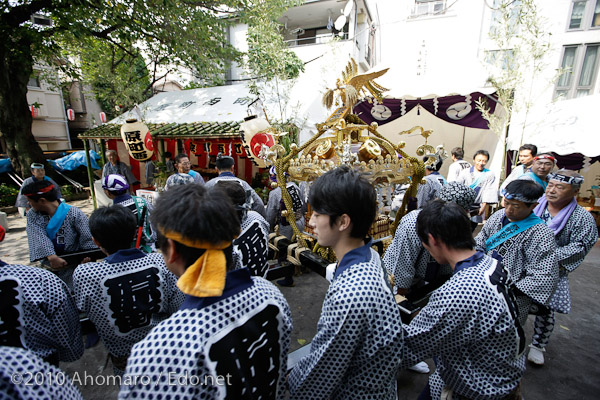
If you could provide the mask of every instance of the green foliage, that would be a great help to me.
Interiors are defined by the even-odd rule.
[[[6,183],[0,183],[0,206],[5,207],[14,206],[19,190],[15,186],[9,185],[4,184]]]

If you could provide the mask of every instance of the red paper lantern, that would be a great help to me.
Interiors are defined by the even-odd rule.
[[[69,121],[74,121],[75,119],[75,113],[73,109],[68,109],[67,112],[67,117]]]
[[[106,123],[107,121],[106,113],[105,112],[101,112],[99,113],[100,119],[100,120],[102,123]]]
[[[39,116],[40,111],[41,110],[33,105],[32,105],[30,106],[29,106],[31,113],[32,117],[34,118]]]

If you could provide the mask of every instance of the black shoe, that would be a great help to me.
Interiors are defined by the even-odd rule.
[[[291,287],[296,286],[292,277],[287,277],[285,278],[277,281],[277,283],[281,286],[287,287]]]

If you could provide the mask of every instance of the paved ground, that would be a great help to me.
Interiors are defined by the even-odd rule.
[[[600,347],[598,343],[600,335],[600,276],[598,268],[600,264],[600,244],[596,244],[584,263],[571,277],[571,285],[573,300],[573,312],[568,315],[557,314],[556,327],[546,354],[546,365],[542,368],[535,368],[529,365],[522,383],[524,398],[528,400],[567,399],[587,400],[600,398]],[[326,280],[314,273],[306,273],[296,278],[296,286],[291,288],[280,288],[291,306],[294,325],[291,347],[292,351],[307,343],[314,336],[324,296],[328,286]],[[110,364],[106,367],[106,351],[100,342],[94,347],[86,350],[84,355],[79,361],[71,363],[61,363],[60,367],[69,373],[79,385],[85,400],[107,400],[117,398],[118,387],[106,383],[98,376],[111,377],[113,368]],[[10,215],[8,236],[0,246],[0,258],[6,262],[28,264],[28,250],[24,221],[16,215]],[[426,382],[427,376],[403,370],[399,375],[399,400],[416,399]],[[89,201],[71,202],[89,214],[93,210]],[[532,316],[525,332],[531,338],[533,318]],[[432,360],[427,360],[428,364],[433,368]]]

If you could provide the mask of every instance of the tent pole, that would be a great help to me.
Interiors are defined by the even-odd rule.
[[[464,153],[464,148],[466,132],[466,128],[464,125],[463,127],[462,143],[461,147],[463,150]]]
[[[165,148],[164,139],[160,139],[160,157],[162,162],[165,162],[165,155],[164,157],[165,152]]]
[[[101,167],[103,167],[106,163],[106,147],[104,139],[100,139],[101,158],[102,163]]]
[[[95,193],[94,188],[94,181],[92,169],[91,165],[91,161],[89,151],[89,146],[88,139],[84,139],[83,141],[86,158],[88,177],[90,187],[90,191],[92,198],[94,209],[97,209],[97,205]]]

